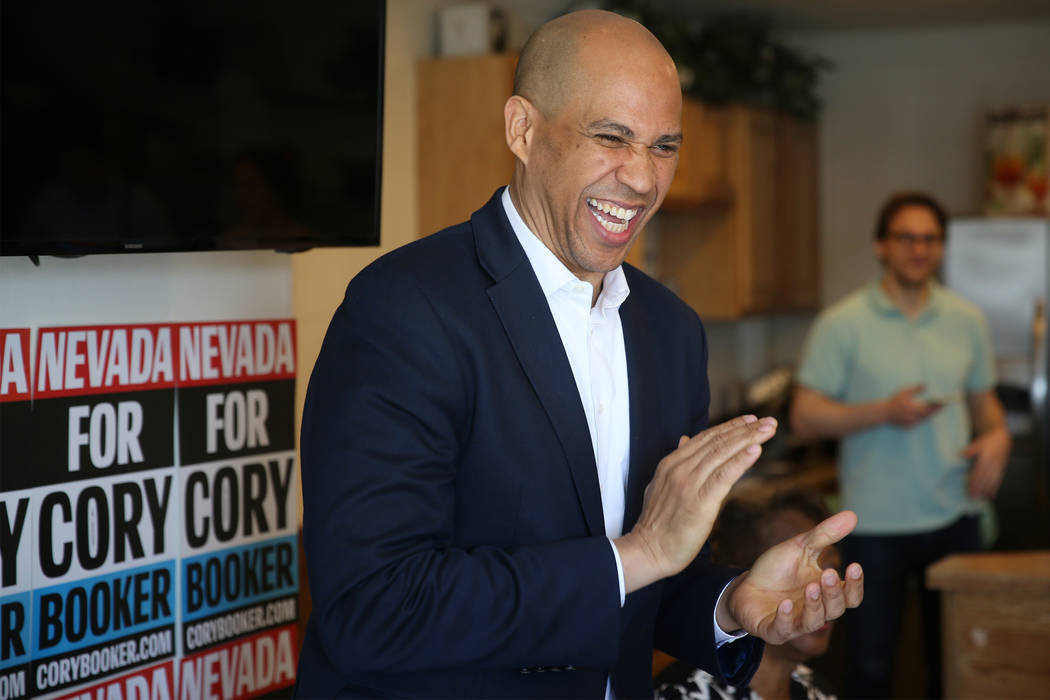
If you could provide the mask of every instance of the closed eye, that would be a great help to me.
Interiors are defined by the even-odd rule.
[[[652,146],[653,150],[659,155],[663,157],[668,157],[673,156],[678,153],[679,148],[677,144],[673,143],[662,143]]]
[[[602,133],[596,135],[595,138],[603,145],[612,147],[616,147],[626,145],[626,141],[621,137],[614,134]]]

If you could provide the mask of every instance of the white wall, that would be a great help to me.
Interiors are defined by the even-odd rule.
[[[97,255],[74,258],[40,257],[39,268],[26,257],[0,257],[0,328],[37,328],[52,325],[79,325],[198,321],[292,317],[290,256],[270,251]]]
[[[1050,104],[1050,21],[1021,24],[966,25],[929,29],[801,34],[788,38],[792,45],[819,53],[835,63],[834,69],[824,74],[819,90],[826,104],[821,133],[822,296],[825,303],[833,302],[878,273],[870,243],[875,212],[890,191],[905,188],[924,188],[942,200],[953,214],[980,212],[982,160],[980,138],[984,111],[991,107],[1029,103]]]

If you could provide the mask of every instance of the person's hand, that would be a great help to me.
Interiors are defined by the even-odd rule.
[[[619,552],[624,573],[625,590],[629,593],[655,581],[678,573],[696,557],[707,538],[723,502],[732,486],[761,453],[760,445],[775,435],[776,419],[742,416],[704,431],[691,438],[683,435],[677,449],[661,460],[645,492],[641,515],[630,532],[613,541]]]
[[[856,527],[857,517],[852,511],[842,511],[828,518],[809,531],[798,535],[769,549],[758,558],[751,569],[734,580],[716,611],[718,623],[727,633],[741,629],[772,644],[782,644],[791,639],[818,629],[828,621],[838,618],[848,608],[858,607],[863,597],[863,573],[859,564],[853,563],[846,568],[846,579],[840,580],[834,569],[822,569],[819,563],[822,550],[841,539]]]
[[[901,389],[887,400],[887,421],[901,427],[909,427],[927,418],[941,408],[942,404],[917,399],[916,395],[923,391],[925,387],[921,383]]]
[[[969,478],[969,494],[973,499],[994,499],[1002,480],[1011,447],[1011,437],[1006,427],[998,427],[980,434],[963,450],[963,457],[974,459]]]

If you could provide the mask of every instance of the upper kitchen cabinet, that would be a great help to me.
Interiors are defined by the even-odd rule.
[[[820,304],[818,152],[818,133],[816,124],[781,116],[777,119],[775,208],[777,216],[776,234],[779,249],[784,252],[777,275],[778,295],[788,310],[817,310]]]
[[[507,148],[504,132],[503,107],[512,90],[517,54],[490,54],[486,55],[427,59],[419,62],[417,72],[418,112],[419,235],[427,235],[450,225],[464,221],[487,200],[497,188],[508,183],[513,172],[513,157]]]
[[[694,99],[684,97],[682,113],[683,140],[679,154],[679,159],[674,179],[665,198],[661,211],[691,211],[701,208],[726,206],[731,203],[733,195],[728,176],[728,158],[727,154],[729,119],[727,110],[706,105]]]
[[[817,126],[766,110],[737,106],[727,109],[726,163],[728,180],[733,196],[732,205],[719,210],[669,211],[660,217],[659,276],[706,319],[731,319],[749,315],[816,309],[819,302],[817,167]]]

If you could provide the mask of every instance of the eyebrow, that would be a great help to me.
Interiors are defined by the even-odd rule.
[[[589,131],[614,131],[625,139],[636,140],[636,134],[628,127],[621,123],[611,119],[602,119],[591,122],[588,126]],[[681,132],[670,134],[664,134],[656,139],[655,144],[663,144],[667,143],[680,144],[683,139]]]
[[[892,236],[907,235],[923,237],[936,237],[940,238],[944,236],[943,232],[938,230],[930,231],[913,231],[906,229],[894,229],[888,232],[888,235]]]

